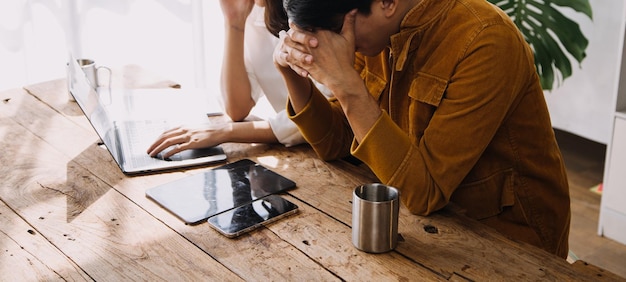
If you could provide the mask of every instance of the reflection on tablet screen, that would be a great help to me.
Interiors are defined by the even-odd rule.
[[[152,199],[187,223],[196,223],[214,215],[249,203],[256,199],[287,190],[296,187],[294,182],[248,159],[244,159],[233,163],[228,164],[149,189],[146,192],[146,196]]]
[[[219,214],[214,216],[210,217],[208,221],[210,225],[224,235],[230,238],[236,237],[246,232],[253,230],[262,225],[268,224],[281,218],[297,212],[298,206],[285,199],[277,195],[270,195],[264,198],[259,199],[247,204]]]

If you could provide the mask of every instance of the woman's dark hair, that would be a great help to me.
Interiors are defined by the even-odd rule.
[[[289,30],[288,18],[284,8],[283,7],[283,0],[265,0],[265,11],[264,18],[267,30],[275,36],[278,37],[278,33],[282,30]]]
[[[357,9],[359,13],[369,15],[371,11],[371,5],[374,0],[284,0],[283,6],[289,19],[302,29],[313,31],[320,29],[340,32],[343,24],[344,16],[353,9]]]

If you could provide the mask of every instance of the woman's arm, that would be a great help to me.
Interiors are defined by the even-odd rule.
[[[254,5],[254,1],[250,0],[221,0],[220,2],[224,16],[225,35],[224,52],[221,73],[221,81],[222,93],[226,114],[234,121],[240,121],[247,117],[251,109],[254,107],[255,103],[251,96],[251,87],[244,61],[244,39],[246,20],[250,14]]]
[[[277,143],[278,141],[272,130],[269,122],[264,120],[260,121],[250,121],[230,123],[229,122],[230,136],[226,142],[251,143]]]
[[[219,124],[214,124],[197,127],[177,127],[164,132],[148,149],[147,153],[153,157],[169,147],[174,146],[170,151],[163,155],[165,159],[179,152],[190,149],[206,148],[216,146],[220,144],[228,142],[249,143],[274,143],[278,142],[270,126],[269,122],[265,121],[246,121],[244,122],[230,122]]]

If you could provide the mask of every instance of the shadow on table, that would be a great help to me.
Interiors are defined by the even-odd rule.
[[[73,159],[67,163],[67,178],[65,190],[64,192],[67,198],[67,220],[69,223],[110,190],[125,177],[116,164],[106,149],[100,147],[98,143],[94,143],[78,155]]]

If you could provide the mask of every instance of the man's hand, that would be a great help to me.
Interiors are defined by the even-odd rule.
[[[353,10],[344,17],[344,22],[341,33],[337,33],[332,31],[322,30],[315,32],[315,33],[303,30],[292,23],[290,25],[291,29],[285,34],[281,33],[281,38],[283,45],[280,49],[279,58],[276,59],[277,63],[283,67],[288,66],[294,71],[300,75],[305,77],[309,75],[332,90],[340,85],[344,85],[347,80],[346,76],[350,76],[350,80],[355,80],[355,75],[358,76],[354,70],[355,39],[354,32],[354,24],[357,10]]]
[[[285,78],[290,77],[284,73],[287,66],[300,76],[310,76],[330,89],[341,105],[353,131],[357,142],[361,141],[382,113],[377,103],[370,94],[359,74],[354,68],[354,63],[356,48],[355,31],[356,9],[345,15],[342,29],[339,34],[331,31],[321,30],[314,33],[300,29],[292,23],[291,28],[286,34],[281,31],[281,42],[274,55],[276,64],[280,66]],[[302,109],[308,100],[309,94],[290,91],[291,102],[296,113]]]

